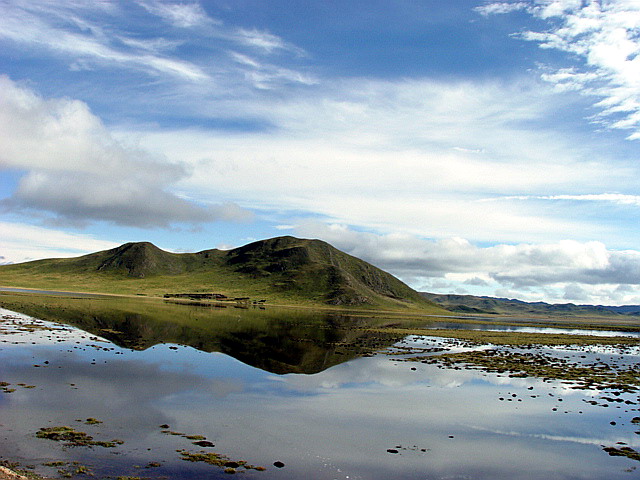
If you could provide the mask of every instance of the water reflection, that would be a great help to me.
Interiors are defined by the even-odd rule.
[[[315,373],[360,355],[369,354],[394,342],[399,336],[371,332],[364,329],[381,321],[371,318],[304,310],[270,308],[265,310],[256,308],[242,309],[193,306],[141,299],[47,297],[45,301],[38,297],[1,295],[0,304],[37,318],[65,323],[102,337],[124,348],[143,350],[159,344],[169,343],[190,346],[201,351],[225,353],[249,365],[274,373]]]
[[[404,361],[406,350],[387,349],[405,354],[361,357],[335,354],[346,344],[372,346],[356,331],[346,328],[342,319],[318,317],[316,328],[335,331],[310,332],[310,341],[304,341],[310,319],[294,316],[287,327],[271,325],[269,317],[218,316],[194,309],[176,319],[162,308],[148,315],[129,306],[107,321],[95,306],[85,312],[59,305],[42,313],[52,319],[64,311],[67,318],[90,325],[89,317],[100,325],[91,327],[90,333],[37,321],[2,310],[10,327],[0,338],[0,381],[8,382],[15,392],[0,394],[0,456],[34,464],[41,473],[56,473],[42,464],[51,460],[78,461],[90,465],[97,477],[127,475],[150,478],[229,478],[219,468],[183,461],[175,450],[202,451],[184,435],[203,435],[216,446],[210,450],[268,468],[265,472],[247,471],[243,476],[265,479],[313,478],[318,479],[431,479],[450,478],[497,479],[628,479],[637,462],[607,455],[600,446],[622,442],[635,448],[640,447],[631,419],[637,416],[637,394],[624,393],[616,397],[631,404],[611,402],[607,409],[586,401],[611,394],[573,389],[559,381],[525,378]],[[40,427],[70,424],[100,440],[121,439],[125,443],[115,449],[78,447],[63,449],[59,443],[34,437]],[[250,365],[221,351],[244,341],[275,359],[263,363],[301,367],[331,365],[312,374],[278,373],[257,367],[259,360]],[[413,335],[395,346],[452,350],[469,348],[462,342]],[[288,335],[313,346],[311,353],[286,355],[271,343]],[[194,339],[197,332],[217,334],[214,340],[200,338],[200,349],[154,342],[169,338]],[[115,345],[104,337],[111,335],[123,342],[125,329],[137,335],[128,340],[135,349]],[[325,345],[324,355],[336,359],[318,361],[317,350]],[[75,421],[93,417],[104,423],[93,425]],[[580,352],[567,350],[557,354],[580,356]],[[284,468],[273,467],[275,460],[284,463]],[[135,328],[133,314],[143,324]],[[55,330],[37,330],[38,324]]]

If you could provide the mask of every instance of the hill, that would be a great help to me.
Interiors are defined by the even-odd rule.
[[[0,285],[18,287],[105,293],[156,295],[189,292],[213,292],[233,297],[261,298],[273,303],[303,304],[388,308],[415,308],[443,312],[440,308],[390,274],[370,264],[343,252],[320,240],[309,240],[286,236],[251,243],[242,247],[226,251],[214,249],[193,253],[173,253],[162,250],[148,242],[128,243],[116,248],[74,258],[50,259],[0,266]]]
[[[551,304],[543,302],[526,302],[514,299],[498,298],[481,296],[446,294],[421,293],[425,298],[451,311],[470,314],[537,315],[598,316],[612,316],[623,315],[634,316],[640,314],[640,306],[629,305],[620,307],[597,305],[577,305],[572,303],[560,304]]]

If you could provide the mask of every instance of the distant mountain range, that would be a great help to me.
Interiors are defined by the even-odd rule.
[[[191,292],[213,292],[234,297],[247,297],[266,300],[270,303],[305,304],[386,308],[412,308],[440,312],[444,311],[392,275],[364,261],[343,252],[320,240],[308,240],[285,236],[255,242],[227,251],[214,249],[193,253],[173,253],[162,250],[148,242],[128,243],[116,248],[73,258],[39,260],[18,264],[0,266],[0,285],[20,287],[91,292],[157,295]]]
[[[640,305],[613,306],[593,305],[578,305],[570,303],[564,304],[552,304],[541,302],[528,302],[512,299],[466,295],[421,293],[425,298],[453,312],[473,314],[503,314],[520,315],[525,314],[548,315],[597,315],[601,316],[614,315],[640,315]]]

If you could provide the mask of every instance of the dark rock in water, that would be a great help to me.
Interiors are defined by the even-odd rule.
[[[275,461],[273,465],[278,468],[282,468],[286,465],[285,464],[279,461]]]
[[[399,453],[398,450],[394,449],[387,449],[387,452],[390,453],[395,454]]]
[[[241,465],[237,462],[233,461],[229,461],[224,464],[224,467],[230,468],[234,468],[234,469],[239,467]]]
[[[203,440],[199,441],[191,442],[195,445],[202,447],[212,447],[216,446],[211,442],[206,440]]]
[[[160,425],[159,428],[166,429],[170,428],[171,427],[167,424],[162,424],[164,425]]]

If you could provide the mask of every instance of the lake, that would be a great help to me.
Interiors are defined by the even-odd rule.
[[[77,298],[17,296],[0,296],[0,383],[0,457],[45,475],[84,478],[89,471],[97,478],[148,478],[203,479],[227,478],[232,471],[246,479],[637,479],[639,461],[615,454],[624,448],[640,449],[640,399],[636,388],[586,386],[575,381],[492,371],[477,366],[436,361],[441,354],[500,350],[502,354],[545,357],[566,365],[596,368],[605,364],[614,375],[640,365],[638,346],[497,347],[426,335],[396,336],[378,328],[398,321],[378,316],[340,314],[289,309],[204,308],[140,299]],[[42,429],[66,426],[84,434],[85,445],[66,446]]]

